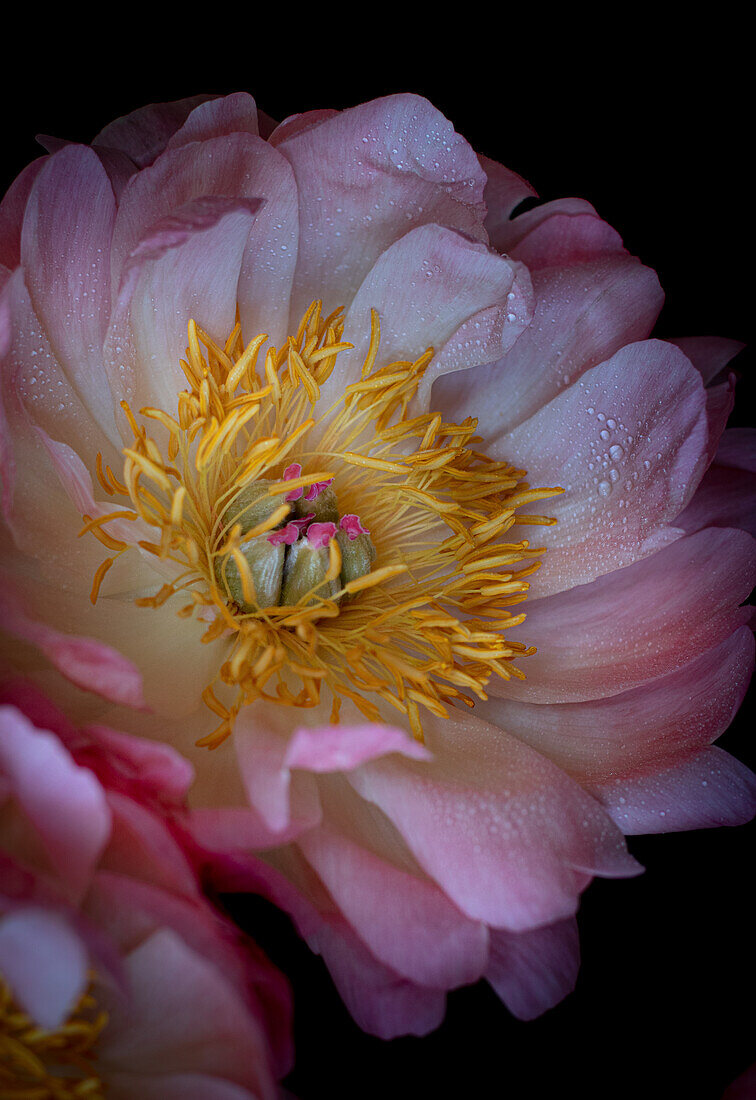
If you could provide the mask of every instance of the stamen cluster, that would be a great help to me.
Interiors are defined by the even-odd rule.
[[[152,437],[123,402],[134,443],[126,449],[122,482],[98,459],[98,480],[108,494],[127,497],[129,507],[86,522],[86,527],[116,553],[97,570],[92,599],[115,557],[136,545],[176,572],[156,593],[135,602],[155,609],[181,594],[190,598],[176,614],[210,620],[202,641],[224,643],[227,651],[216,678],[202,696],[221,724],[198,743],[214,747],[228,737],[239,710],[259,699],[296,707],[317,707],[326,687],[330,692],[334,722],[346,697],[370,720],[382,720],[381,701],[406,716],[416,737],[422,739],[421,707],[445,718],[449,705],[472,706],[492,675],[523,677],[513,660],[532,651],[503,637],[503,630],[524,620],[510,608],[524,599],[540,553],[526,541],[503,542],[512,525],[551,524],[545,516],[516,514],[517,509],[561,490],[529,488],[523,471],[476,451],[475,419],[449,424],[437,413],[411,415],[413,400],[434,353],[376,368],[380,339],[379,315],[372,313],[370,342],[359,379],[321,412],[321,391],[340,354],[353,346],[344,342],[341,310],[323,318],[320,302],[313,302],[285,347],[269,347],[259,368],[265,333],[244,344],[239,323],[222,348],[190,321],[187,357],[181,364],[189,386],[179,394],[176,415],[148,406],[139,413],[156,427]],[[115,518],[140,522],[158,533],[154,539],[117,540],[104,527]],[[305,568],[305,552],[318,555],[316,568]]]

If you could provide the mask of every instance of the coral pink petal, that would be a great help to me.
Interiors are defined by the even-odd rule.
[[[293,315],[300,315],[316,294],[329,311],[339,305],[348,305],[372,266],[397,237],[423,224],[436,223],[455,228],[477,239],[484,240],[482,196],[485,178],[474,152],[446,119],[423,98],[408,93],[381,98],[312,122],[306,114],[277,137],[276,145],[292,164],[297,183],[303,232],[300,242],[293,302]]]
[[[739,825],[749,822],[756,813],[756,776],[740,762],[719,748],[711,747],[670,767],[651,771],[647,775],[612,781],[593,786],[592,790],[624,833],[629,835]]]
[[[125,734],[101,725],[88,726],[86,732],[92,738],[98,754],[102,753],[112,769],[124,772],[124,778],[136,780],[142,790],[151,790],[156,796],[180,801],[184,799],[194,779],[194,768],[177,750],[167,744]]]
[[[629,345],[592,370],[487,452],[498,458],[506,450],[508,460],[527,471],[529,484],[564,487],[563,495],[540,504],[538,510],[557,519],[556,527],[538,529],[537,544],[548,547],[543,563],[533,579],[531,593],[536,598],[571,588],[650,555],[677,535],[665,529],[690,500],[707,464],[708,427],[704,391],[700,377],[677,349],[656,340]],[[533,538],[533,528],[527,528],[519,537]]]
[[[119,704],[140,709],[145,706],[142,690],[142,678],[138,669],[131,661],[109,646],[92,638],[63,633],[27,616],[11,592],[7,590],[0,595],[4,629],[13,635],[35,645],[60,672],[78,686]]]
[[[132,798],[110,788],[108,792],[108,805],[112,815],[112,833],[107,851],[100,862],[100,869],[110,869],[159,886],[189,898],[197,894],[197,886],[195,876],[178,842],[172,835],[166,822]]]
[[[37,729],[15,707],[1,706],[0,711],[2,734],[0,741],[0,768],[10,786],[17,803],[40,838],[59,876],[76,897],[83,892],[110,836],[111,816],[102,787],[90,771],[76,765],[58,739],[49,732]]]
[[[493,695],[541,703],[574,702],[617,694],[673,672],[720,643],[748,619],[748,611],[737,605],[749,595],[756,577],[752,538],[740,530],[711,528],[680,539],[646,561],[606,574],[592,583],[542,600],[529,602],[526,623],[512,631],[512,638],[522,636],[539,651],[522,662],[527,679],[490,684]]]
[[[435,355],[420,388],[426,394],[434,378],[448,371],[457,371],[500,357],[518,338],[530,318],[531,307],[529,278],[524,268],[494,254],[483,245],[449,229],[434,225],[415,228],[393,244],[380,256],[361,285],[347,313],[345,326],[355,346],[353,351],[342,353],[328,383],[328,394],[338,395],[348,383],[357,379],[369,344],[372,308],[380,316],[381,338],[377,367],[395,360],[416,359],[432,345]]]
[[[285,158],[266,142],[250,133],[234,133],[166,151],[150,169],[135,176],[123,194],[114,231],[113,268],[119,273],[130,253],[155,223],[186,204],[209,197],[222,198],[229,196],[262,202],[246,242],[243,263],[233,294],[237,296],[244,337],[248,340],[264,331],[278,347],[287,339],[290,321],[290,300],[299,231],[297,193],[292,170]]]
[[[706,386],[712,382],[717,376],[745,346],[741,341],[718,337],[682,337],[670,341],[680,348],[700,373]]]
[[[487,157],[481,155],[478,159],[487,178],[483,197],[487,208],[485,223],[491,245],[499,252],[507,252],[506,248],[500,246],[500,241],[509,228],[511,215],[515,209],[524,199],[536,197],[537,193],[531,184],[509,169]]]
[[[95,152],[85,146],[71,145],[49,158],[33,185],[25,211],[21,242],[21,259],[32,305],[55,357],[96,422],[114,439],[113,403],[106,375],[102,367],[102,347],[110,310],[110,249],[116,206],[111,183]]]
[[[133,251],[124,267],[118,299],[105,345],[105,362],[115,390],[138,410],[144,406],[157,406],[175,415],[178,392],[186,385],[179,361],[186,353],[188,320],[193,319],[222,346],[235,323],[235,299],[244,248],[259,202],[214,197],[194,200],[154,225]],[[146,371],[143,365],[161,363],[161,370]]]
[[[624,254],[624,249],[620,235],[597,214],[592,205],[583,199],[567,198],[545,203],[520,215],[503,227],[499,237],[499,250],[527,264],[531,272],[547,267],[571,265],[610,254]]]
[[[150,165],[165,148],[172,135],[181,127],[191,112],[198,106],[213,97],[206,95],[198,95],[177,101],[147,105],[124,116],[107,125],[93,140],[94,147],[102,146],[118,150],[124,153],[140,168]]]
[[[125,958],[125,966],[131,994],[125,1001],[103,992],[101,1000],[110,1017],[98,1054],[105,1070],[140,1074],[198,1073],[225,1078],[264,1097],[273,1097],[274,1089],[267,1070],[264,1038],[235,990],[211,963],[194,952],[173,931],[164,928],[152,934]]]
[[[69,923],[63,916],[48,910],[22,907],[0,918],[0,970],[12,989],[19,1004],[39,1026],[53,1031],[64,1023],[87,984],[88,958],[82,942]]]
[[[565,267],[551,267],[531,273],[536,302],[533,320],[508,354],[494,364],[478,367],[471,373],[445,376],[433,389],[433,403],[457,421],[467,415],[478,417],[479,429],[490,449],[508,453],[514,463],[520,460],[510,451],[507,433],[540,410],[589,369],[606,360],[626,344],[647,337],[661,307],[663,296],[655,273],[632,257],[619,252]]]
[[[576,871],[612,876],[637,873],[637,864],[628,854],[618,832],[594,800],[549,761],[509,735],[476,718],[426,720],[426,740],[436,759],[425,763],[388,759],[372,762],[349,774],[349,780],[362,797],[377,804],[395,825],[421,866],[470,918],[519,932],[573,914],[577,905]]]
[[[298,845],[347,920],[379,960],[406,978],[425,986],[448,988],[475,981],[485,969],[488,941],[485,926],[465,918],[437,886],[423,877],[396,867],[356,844],[335,829],[322,825],[299,838]]]
[[[211,139],[233,133],[244,132],[259,136],[256,104],[252,96],[245,92],[237,92],[226,96],[207,101],[194,108],[181,127],[169,140],[166,148],[170,150],[195,142]]]
[[[490,960],[485,976],[512,1013],[519,1019],[532,1020],[558,1003],[574,989],[579,969],[580,957],[577,922],[572,918],[525,933],[509,933],[499,930],[490,930]]]
[[[673,672],[634,689],[587,702],[544,705],[524,703],[504,698],[483,703],[480,715],[541,752],[583,785],[631,775],[646,768],[651,760],[660,767],[712,742],[726,730],[744,697],[753,669],[754,641],[750,628],[744,625],[719,645]]]

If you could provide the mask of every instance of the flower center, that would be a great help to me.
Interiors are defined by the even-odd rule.
[[[17,1005],[7,984],[0,976],[0,1096],[9,1100],[105,1100],[104,1084],[95,1071],[94,1050],[98,1039],[107,1022],[107,1013],[98,1011],[92,993],[84,993],[66,1023],[52,1032],[37,1026]]]
[[[174,573],[156,594],[135,601],[155,609],[182,592],[188,599],[177,615],[210,620],[203,642],[226,638],[229,654],[202,697],[221,722],[200,744],[215,747],[230,734],[239,709],[258,700],[297,707],[317,706],[326,687],[332,699],[331,721],[337,722],[342,699],[350,699],[369,720],[382,721],[377,697],[407,717],[415,737],[422,739],[421,707],[447,718],[449,705],[472,706],[492,675],[524,677],[514,660],[533,651],[502,633],[525,618],[510,609],[526,598],[528,580],[544,550],[503,540],[514,524],[548,525],[554,520],[515,511],[562,490],[529,488],[523,471],[476,451],[475,419],[450,424],[437,412],[410,416],[411,404],[434,353],[376,368],[380,337],[379,315],[372,313],[370,341],[360,376],[325,410],[320,395],[340,353],[353,346],[344,342],[341,310],[323,318],[320,302],[313,302],[285,347],[269,348],[259,364],[265,333],[244,344],[238,323],[222,348],[190,321],[184,371],[190,387],[179,394],[176,415],[152,407],[139,410],[155,427],[153,437],[122,402],[135,440],[124,451],[123,483],[97,458],[98,481],[109,495],[127,497],[128,507],[87,521],[85,528],[116,553],[97,569],[91,600],[116,557],[136,545]],[[127,542],[108,533],[103,526],[116,519],[139,521],[157,535]]]

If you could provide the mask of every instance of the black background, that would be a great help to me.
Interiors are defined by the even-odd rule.
[[[340,107],[404,89],[426,95],[476,148],[530,179],[545,200],[571,194],[585,197],[620,231],[628,248],[657,270],[668,296],[657,335],[718,334],[750,341],[754,286],[750,275],[752,182],[747,109],[748,60],[739,48],[739,32],[714,11],[700,27],[678,26],[662,40],[654,17],[633,8],[632,25],[609,28],[583,14],[555,27],[542,9],[456,12],[409,27],[407,13],[367,8],[360,14],[313,11],[298,20],[290,9],[264,21],[210,6],[190,21],[184,11],[166,28],[136,9],[112,9],[106,21],[48,24],[38,14],[7,40],[2,92],[3,117],[2,190],[39,150],[33,139],[36,131],[87,142],[111,119],[146,103],[203,92],[248,91],[275,118],[320,106]],[[647,867],[642,878],[592,884],[582,900],[580,919],[584,961],[576,993],[545,1017],[525,1025],[513,1019],[484,984],[451,993],[446,1021],[432,1036],[383,1042],[361,1034],[343,1009],[320,960],[310,954],[283,918],[264,903],[236,901],[233,909],[293,982],[297,1064],[286,1085],[302,1100],[374,1097],[505,1097],[509,1100],[568,1096],[718,1100],[725,1086],[756,1059],[752,885],[756,826],[630,839],[631,852]],[[751,705],[719,743],[756,768]],[[750,423],[753,391],[746,353],[739,357],[739,403],[731,423]]]

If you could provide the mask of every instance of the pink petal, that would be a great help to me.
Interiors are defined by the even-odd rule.
[[[186,896],[192,896],[198,891],[195,876],[181,847],[171,833],[168,822],[130,797],[110,788],[107,797],[112,819],[112,831],[109,845],[100,863],[102,870],[110,870],[158,885],[164,889]]]
[[[157,222],[198,199],[255,200],[262,202],[244,249],[244,258],[234,291],[238,300],[244,338],[248,340],[264,331],[278,347],[286,340],[290,326],[290,300],[299,229],[297,194],[292,171],[285,158],[266,142],[248,133],[235,133],[166,151],[151,168],[133,177],[122,196],[115,227],[112,258],[115,286],[128,256]]]
[[[34,182],[47,160],[47,157],[39,157],[25,167],[11,185],[0,202],[0,262],[11,271],[20,264],[21,232],[25,207]]]
[[[225,96],[209,100],[196,106],[187,117],[185,122],[169,139],[166,148],[170,150],[198,141],[206,140],[233,133],[242,132],[258,135],[257,111],[254,99],[247,92],[238,92]]]
[[[21,243],[21,260],[33,307],[58,363],[95,420],[115,439],[112,396],[102,364],[102,346],[110,310],[110,246],[115,216],[115,200],[109,179],[96,154],[86,146],[70,145],[49,159],[36,178],[26,206]]]
[[[482,974],[486,962],[488,941],[485,927],[464,917],[436,885],[422,876],[399,869],[330,827],[322,825],[299,838],[298,844],[346,919],[380,962],[412,981],[425,986],[449,988],[474,981]]]
[[[578,891],[576,871],[612,876],[635,874],[638,866],[626,851],[618,833],[596,803],[549,761],[502,731],[471,716],[424,720],[427,741],[435,760],[425,763],[388,759],[368,763],[347,777],[360,795],[379,806],[394,824],[419,863],[461,910],[473,919],[517,932],[574,914]]]
[[[186,384],[179,362],[185,354],[188,320],[193,319],[222,346],[235,323],[236,291],[246,240],[259,203],[243,200],[212,197],[193,201],[153,226],[132,253],[124,268],[120,291],[105,345],[105,362],[114,386],[136,410],[148,404],[175,413],[178,393]],[[144,369],[149,363],[161,363],[160,371]]]
[[[431,756],[427,749],[416,741],[403,729],[377,723],[360,725],[343,724],[309,728],[301,727],[294,732],[286,752],[286,765],[291,768],[297,768],[318,773],[326,773],[336,771],[350,771],[366,761],[396,753],[414,760],[430,760]]]
[[[0,970],[12,989],[20,1005],[40,1027],[55,1030],[64,1023],[87,984],[88,957],[84,945],[67,920],[55,912],[30,908],[16,910],[0,918]]]
[[[658,314],[663,298],[655,273],[627,255],[618,253],[565,267],[558,266],[536,271],[532,274],[536,304],[533,320],[508,354],[494,364],[476,367],[473,373],[445,376],[433,389],[433,404],[456,421],[469,415],[477,417],[489,451],[502,453],[508,449],[507,433],[540,410],[589,369],[604,361],[628,343],[647,337]]]
[[[413,94],[399,94],[376,100],[312,122],[305,114],[276,138],[277,148],[291,161],[297,184],[301,225],[307,228],[300,240],[292,309],[297,318],[317,295],[328,310],[348,304],[383,251],[405,233],[423,224],[436,223],[457,229],[479,240],[484,239],[482,198],[485,177],[471,148],[427,101]]]
[[[665,530],[691,498],[707,464],[708,430],[704,392],[700,377],[681,354],[664,342],[650,341],[626,346],[606,362],[584,374],[579,381],[501,440],[510,460],[527,471],[529,484],[564,487],[564,494],[539,506],[538,510],[557,519],[557,527],[538,530],[537,544],[548,547],[543,563],[532,583],[533,595],[539,597],[564,590],[648,556],[676,536]],[[520,536],[533,540],[532,527]],[[498,458],[499,446],[487,451]]]
[[[93,146],[103,146],[123,151],[140,169],[151,164],[164,149],[172,135],[178,130],[195,107],[213,97],[205,95],[199,95],[172,102],[153,104],[140,108],[108,124],[93,140]]]
[[[706,386],[712,381],[745,346],[741,341],[718,337],[682,337],[670,341],[680,348],[700,373]]]
[[[86,728],[85,732],[93,741],[92,752],[107,762],[109,768],[124,775],[127,780],[136,782],[141,789],[163,799],[183,801],[194,779],[194,767],[177,750],[166,744],[123,733],[101,725],[93,725]]]
[[[484,193],[484,199],[487,209],[485,224],[491,245],[500,252],[508,251],[500,242],[509,225],[512,212],[525,198],[536,196],[537,192],[529,183],[512,171],[485,156],[479,156],[480,164],[487,177]]]
[[[250,709],[241,711],[234,732],[234,742],[241,775],[251,805],[271,831],[290,835],[293,829],[299,830],[309,827],[320,819],[320,805],[316,787],[312,776],[301,774],[292,776],[287,757],[288,742],[285,727],[279,732],[273,724],[277,720],[279,726],[283,720],[279,715],[266,716],[263,723],[260,715],[254,716]]]
[[[751,820],[756,812],[756,776],[740,762],[719,748],[713,747],[691,756],[678,764],[645,775],[594,785],[593,792],[626,835],[665,832],[743,824]]]
[[[579,198],[565,198],[542,204],[518,216],[500,230],[497,247],[503,252],[525,263],[532,272],[541,268],[572,265],[611,254],[624,254],[621,237],[611,226],[600,218],[590,203]]]
[[[457,371],[500,357],[519,336],[530,317],[530,287],[526,269],[498,256],[464,235],[439,226],[422,226],[408,232],[379,257],[357,292],[345,320],[345,335],[355,346],[354,350],[342,353],[325,389],[335,396],[347,383],[358,379],[370,337],[371,308],[379,313],[381,333],[378,367],[396,360],[413,360],[433,346],[436,354],[421,383],[421,394],[427,394],[433,379],[449,371]]]
[[[142,679],[138,668],[114,649],[92,638],[66,634],[28,617],[9,590],[0,593],[4,628],[11,634],[35,645],[60,672],[78,686],[117,703],[139,709],[145,706],[142,690]]]
[[[567,703],[613,695],[667,675],[724,641],[749,615],[737,605],[748,596],[756,578],[752,538],[739,530],[711,528],[678,540],[646,561],[608,573],[593,582],[542,600],[528,601],[526,623],[511,633],[535,645],[539,651],[521,662],[527,679],[489,685],[493,695],[542,703]]]
[[[127,1071],[122,1073],[109,1073],[107,1083],[110,1096],[115,1100],[258,1100],[257,1096],[247,1089],[215,1076],[195,1073],[189,1074],[157,1072],[147,1077],[141,1074],[135,1075]]]
[[[491,930],[490,962],[485,976],[512,1013],[519,1019],[532,1020],[558,1003],[574,989],[579,969],[580,958],[577,922],[571,918],[530,932],[515,934],[497,930]]]
[[[109,1015],[109,1023],[100,1045],[99,1058],[105,1071],[139,1074],[203,1073],[228,1079],[262,1097],[274,1097],[264,1040],[259,1027],[237,993],[212,964],[195,953],[173,932],[165,928],[154,933],[127,956],[126,969],[131,993],[127,1001],[110,997],[103,991],[101,1000]]]
[[[675,521],[675,525],[690,534],[706,526],[729,527],[740,527],[756,537],[756,481],[753,476],[756,471],[756,431],[748,428],[726,430],[723,434],[713,463],[708,469],[691,502]]]
[[[754,641],[749,627],[743,626],[721,643],[679,669],[642,686],[588,702],[539,705],[504,699],[492,700],[482,706],[481,715],[546,756],[582,784],[596,783],[654,768],[660,768],[717,739],[730,724],[743,699],[753,670]]]
[[[0,711],[2,734],[0,741],[0,767],[10,785],[15,799],[33,830],[39,837],[65,887],[77,896],[84,891],[109,838],[111,830],[111,816],[102,787],[90,771],[76,765],[59,740],[52,733],[35,728],[22,713],[10,706],[1,706]]]

